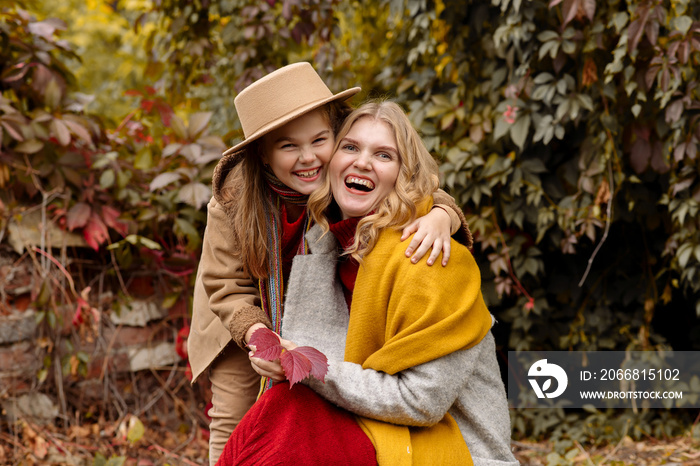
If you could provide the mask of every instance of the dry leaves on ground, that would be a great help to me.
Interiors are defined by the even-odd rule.
[[[37,426],[21,419],[12,427],[5,425],[0,432],[0,464],[25,465],[74,465],[78,466],[109,465],[145,466],[160,465],[208,465],[208,432],[200,425],[192,425],[171,419],[159,419],[156,415],[142,421],[130,415],[118,422],[107,422],[103,420],[65,427],[55,426]],[[664,440],[650,439],[635,441],[628,437],[613,445],[594,447],[577,444],[563,456],[553,451],[552,442],[513,441],[513,451],[523,466],[571,465],[576,466],[654,466],[659,465],[700,466],[700,440],[685,436]]]
[[[563,457],[553,452],[553,448],[550,442],[533,442],[521,441],[513,442],[514,453],[523,466],[565,465],[580,466],[654,466],[659,465],[700,466],[700,440],[685,436],[666,440],[648,439],[641,441],[635,441],[628,437],[624,437],[618,444],[601,447],[584,446],[579,443]]]

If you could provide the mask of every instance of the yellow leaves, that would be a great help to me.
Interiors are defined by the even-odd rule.
[[[609,202],[611,194],[609,184],[607,180],[603,179],[600,185],[596,195],[595,201],[595,205],[599,206],[603,204],[607,204]]]
[[[672,299],[672,288],[670,283],[667,283],[661,296],[661,299],[664,305],[668,304]]]
[[[440,61],[435,68],[436,71],[439,76],[443,76],[443,72],[446,66],[453,61],[452,56],[443,56]],[[456,74],[456,69],[455,73],[451,73],[449,81],[454,81]],[[441,48],[446,48],[446,44],[441,44],[438,49],[445,45]]]
[[[119,3],[120,7],[128,10],[137,11],[148,11],[152,9],[152,0],[120,0]],[[92,0],[101,3],[103,2],[100,0]]]
[[[128,88],[139,87],[147,59],[145,51],[153,48],[146,46],[146,41],[157,24],[145,21],[136,32],[131,26],[127,18],[136,16],[134,12],[139,13],[150,7],[152,2],[141,0],[122,0],[116,9],[111,7],[109,3],[101,0],[65,0],[58,2],[51,0],[40,0],[36,6],[37,16],[59,17],[65,22],[68,28],[60,33],[60,39],[65,40],[80,57],[81,63],[72,70],[78,82],[76,87],[86,94],[98,96],[90,110],[114,121],[130,111],[128,103],[118,100]],[[52,109],[56,109],[60,100],[60,93],[51,90],[51,99],[46,99]],[[69,126],[71,132],[80,138],[85,139],[85,133]]]
[[[117,441],[121,442],[125,441],[129,441],[129,443],[134,444],[143,438],[145,431],[145,427],[138,417],[134,415],[128,415],[128,417],[121,422],[117,430]]]

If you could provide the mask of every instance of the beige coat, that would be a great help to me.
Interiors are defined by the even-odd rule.
[[[191,328],[187,344],[189,360],[193,375],[193,383],[203,373],[231,341],[245,348],[244,335],[254,323],[263,323],[270,327],[270,319],[261,308],[258,281],[243,272],[242,263],[233,256],[237,246],[233,243],[230,225],[235,201],[225,202],[221,196],[221,189],[225,182],[225,177],[240,157],[237,153],[223,157],[215,169],[213,179],[213,197],[208,205],[208,218],[203,240],[202,252],[195,284]],[[452,219],[452,231],[459,242],[471,246],[471,238],[464,215],[449,195],[440,190],[433,195],[435,205],[446,210]]]

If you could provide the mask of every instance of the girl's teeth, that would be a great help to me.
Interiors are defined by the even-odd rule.
[[[296,172],[297,175],[301,177],[310,177],[314,176],[318,173],[319,169],[317,168],[315,169],[306,171],[302,171]]]

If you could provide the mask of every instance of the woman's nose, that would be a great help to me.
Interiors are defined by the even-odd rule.
[[[371,168],[371,163],[369,157],[365,154],[358,154],[358,155],[355,159],[353,165],[359,169],[368,170]]]

